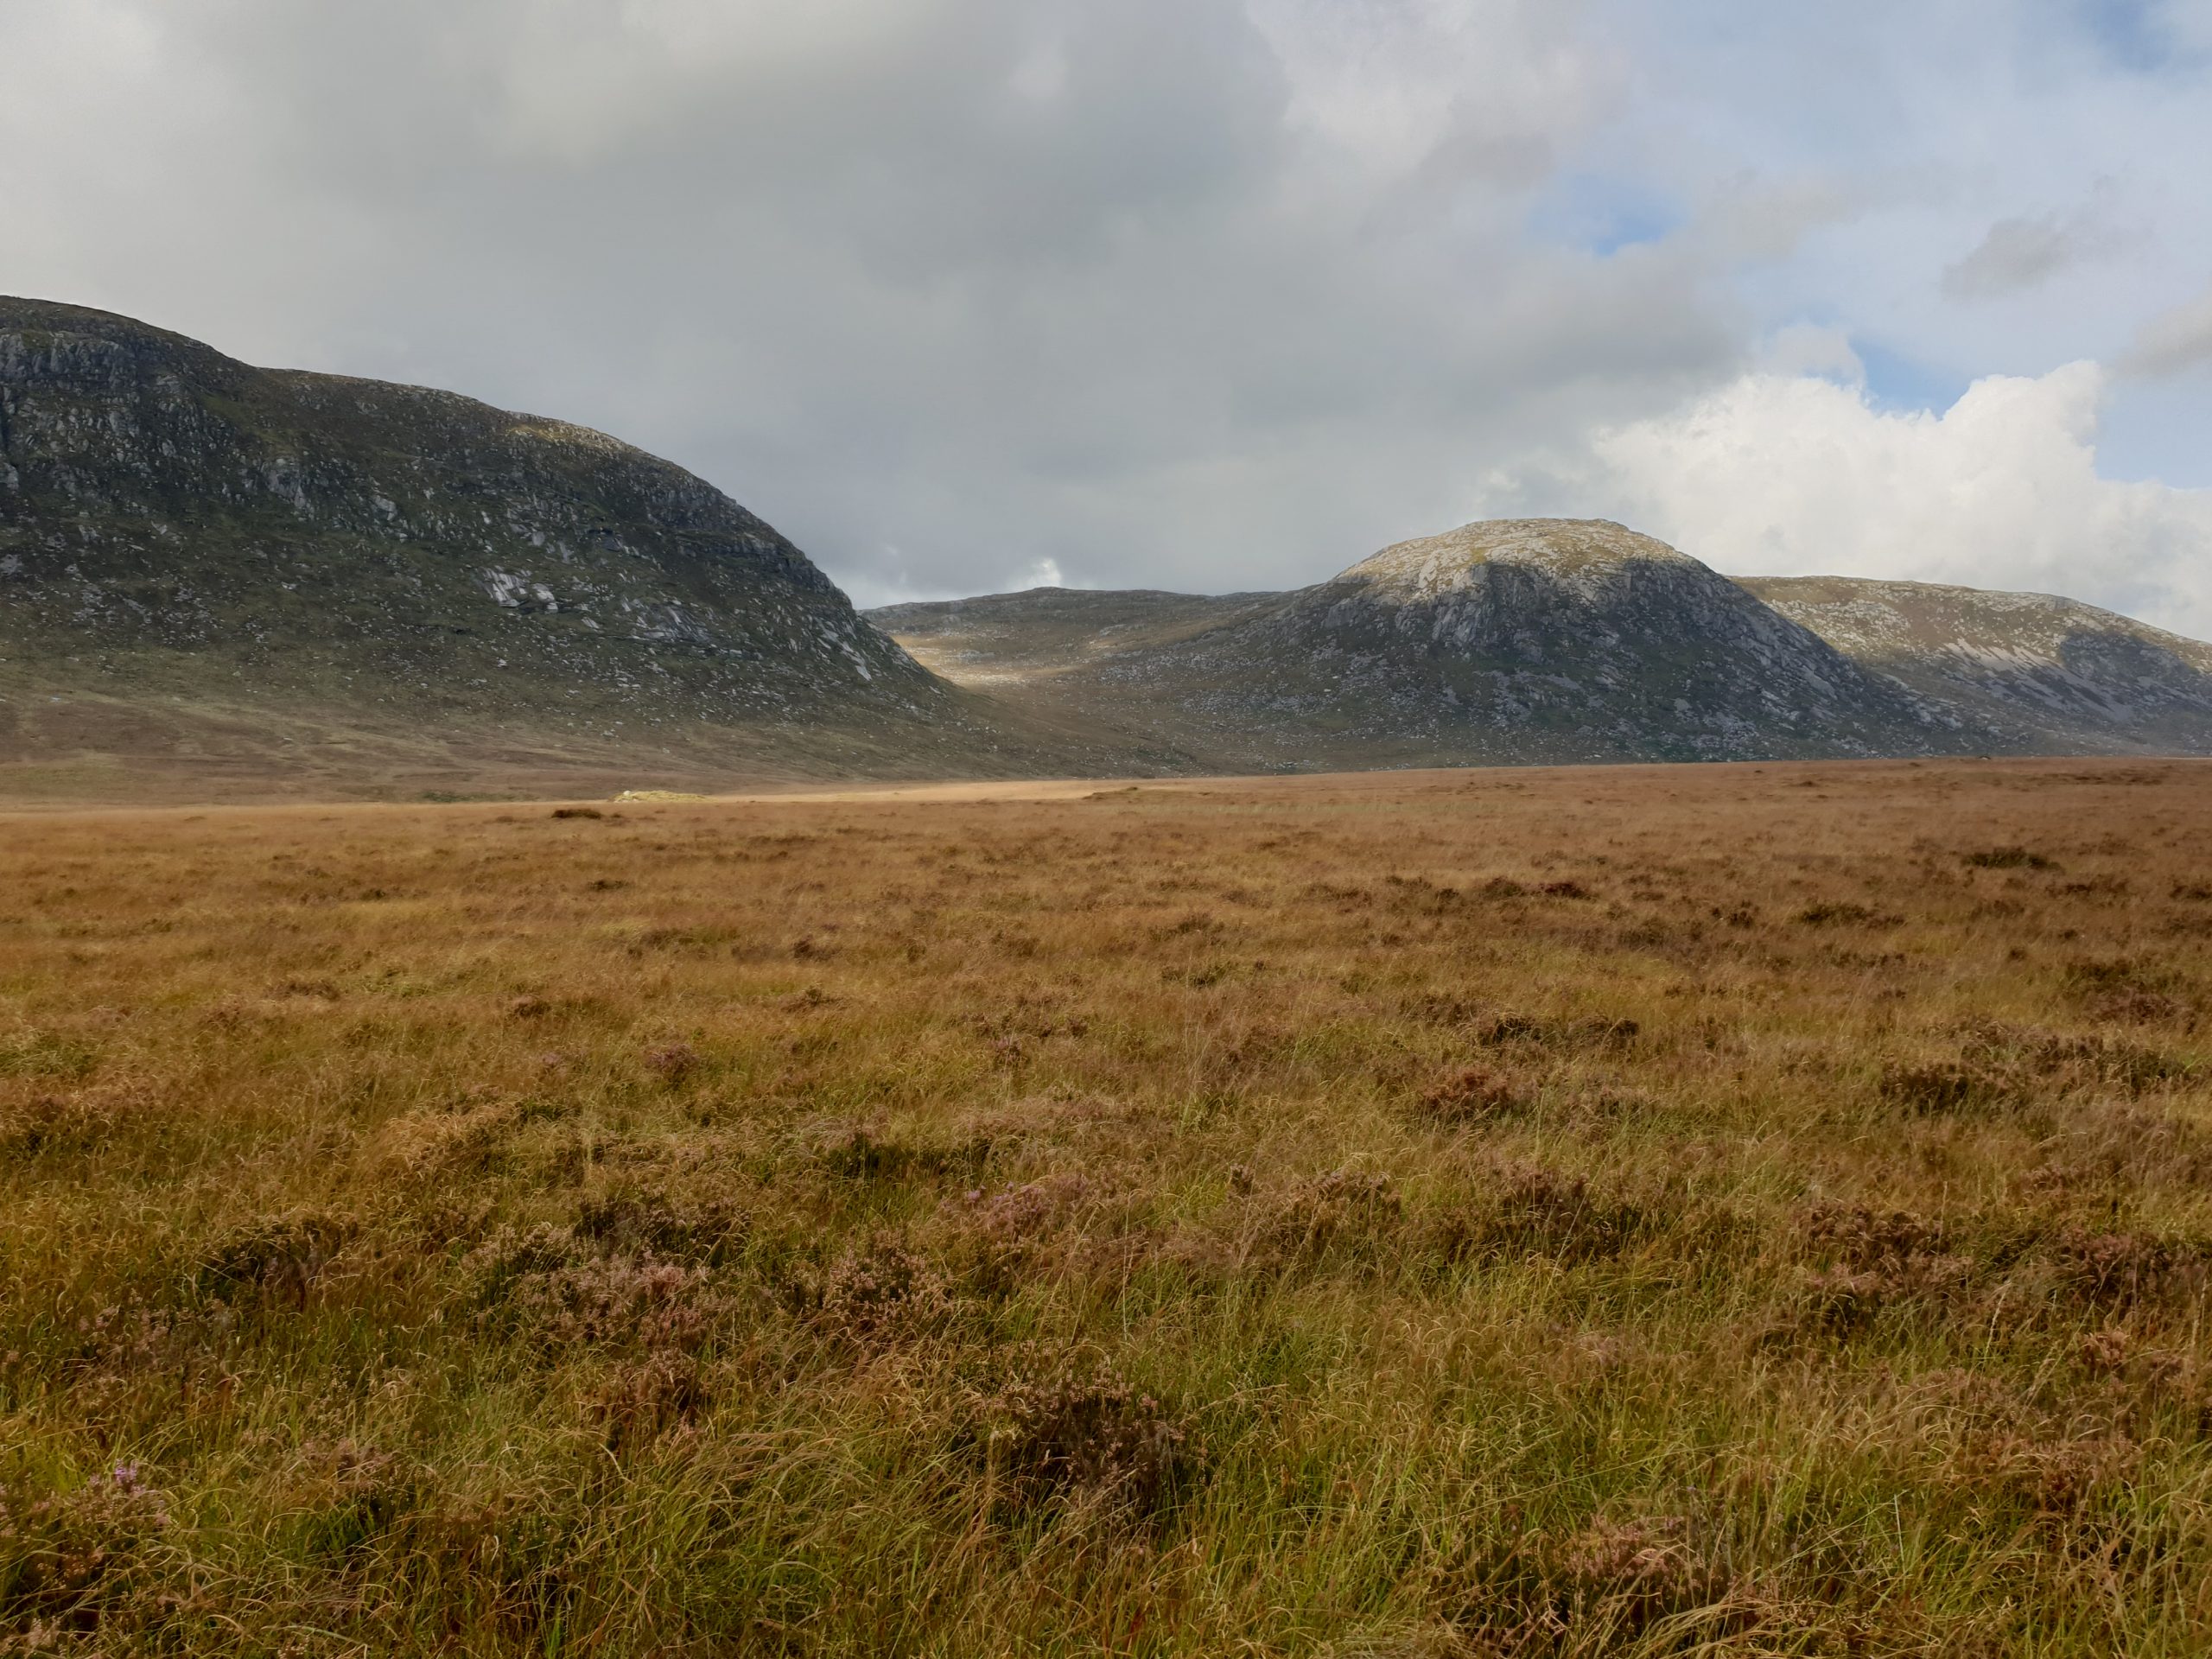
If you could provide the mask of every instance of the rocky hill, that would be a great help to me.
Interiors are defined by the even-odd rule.
[[[2063,598],[1837,578],[1727,579],[1663,543],[1603,520],[1490,522],[1394,546],[1316,587],[1286,594],[1201,596],[1048,590],[870,612],[871,618],[940,674],[1065,718],[1083,709],[1222,768],[1971,753],[2212,753],[2212,647]]]
[[[1917,753],[1987,749],[1999,734],[1986,720],[1853,658],[1818,632],[1666,544],[1605,521],[1516,520],[1479,524],[1389,548],[1325,583],[1288,594],[1206,600],[1155,594],[1029,594],[870,613],[912,651],[945,674],[1055,711],[1090,709],[1223,766],[1283,767]]]
[[[0,783],[72,793],[169,772],[190,779],[400,791],[451,779],[688,782],[741,776],[927,775],[1101,769],[1110,753],[944,683],[857,616],[844,596],[789,541],[697,477],[601,434],[423,388],[247,366],[192,340],[104,312],[0,298]]]
[[[1911,582],[1809,577],[1739,579],[1739,585],[1776,611],[1809,629],[1864,667],[1893,677],[1921,696],[1991,728],[2002,749],[2031,753],[2143,751],[2190,753],[2212,752],[2212,646],[2069,599]]]

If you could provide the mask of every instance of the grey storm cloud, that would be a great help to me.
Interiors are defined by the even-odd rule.
[[[689,466],[779,525],[861,601],[1001,588],[1037,579],[1221,590],[1312,581],[1399,537],[1436,531],[1496,506],[1578,512],[1607,499],[1586,465],[1613,430],[1700,410],[1810,326],[1832,366],[1870,338],[1936,385],[2115,355],[2212,233],[2185,162],[2212,139],[2197,80],[2113,67],[2091,31],[2050,28],[2050,0],[1974,0],[1878,26],[1842,9],[1770,9],[1751,21],[1732,0],[9,0],[0,20],[0,288],[124,310],[253,360],[426,383],[600,427]],[[2163,214],[2156,243],[2113,244],[2098,227]],[[2037,195],[2091,208],[2004,215]],[[2064,316],[2042,302],[2089,284]]]
[[[940,591],[999,581],[1040,560],[1091,580],[1244,583],[1319,573],[1462,510],[1475,467],[1506,444],[1664,403],[1724,371],[1741,352],[1694,250],[1654,248],[1610,258],[1527,237],[1528,206],[1614,95],[1618,65],[1578,35],[1579,5],[1544,0],[1373,9],[1214,0],[825,0],[790,7],[529,0],[400,0],[368,9],[238,0],[217,6],[108,6],[118,37],[85,41],[85,22],[0,23],[19,66],[68,34],[109,60],[99,86],[75,89],[82,152],[67,190],[10,179],[16,220],[52,238],[41,287],[197,334],[242,355],[435,383],[602,426],[693,467],[774,520],[858,589]],[[42,96],[28,70],[8,101]]]
[[[1944,271],[1944,290],[1957,298],[1974,299],[1993,298],[2034,286],[2082,257],[2090,245],[2082,228],[2053,214],[2034,218],[2015,217],[1997,221],[1973,251]]]
[[[1971,302],[1999,298],[2035,288],[2068,269],[2087,262],[2113,259],[2142,240],[2140,234],[2118,223],[2116,184],[2109,177],[2098,179],[2088,200],[2068,211],[2007,217],[1993,223],[1977,246],[1943,272],[1943,290],[1952,298]]]
[[[2126,372],[2152,378],[2173,376],[2192,370],[2212,367],[2212,286],[2208,286],[2201,295],[2152,318],[2141,329],[2120,364]]]

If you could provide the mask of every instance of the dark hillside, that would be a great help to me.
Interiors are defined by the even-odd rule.
[[[945,684],[864,622],[824,575],[774,529],[693,474],[597,432],[418,387],[246,366],[191,340],[116,315],[41,302],[0,299],[0,763],[68,772],[140,766],[382,777],[488,768],[683,774],[934,774],[1070,767],[1061,743]]]

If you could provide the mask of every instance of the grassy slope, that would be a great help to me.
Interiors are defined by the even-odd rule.
[[[1121,744],[1077,724],[1006,706],[955,687],[943,699],[954,715],[942,726],[845,717],[734,725],[665,721],[636,735],[581,737],[520,720],[467,728],[277,696],[222,698],[188,679],[173,692],[148,696],[144,660],[133,664],[130,686],[88,690],[82,681],[0,677],[0,803],[58,805],[376,800],[561,798],[652,787],[709,791],[841,779],[902,779],[1074,772],[1087,764],[1137,773],[1182,762],[1179,755]]]
[[[677,804],[557,818],[543,808],[307,809],[16,819],[0,952],[0,1646],[238,1653],[2201,1652],[2212,1633],[2212,1346],[2202,1327],[2212,1146],[2203,1067],[2212,767],[2073,762],[1569,771],[1171,785],[1046,802]]]

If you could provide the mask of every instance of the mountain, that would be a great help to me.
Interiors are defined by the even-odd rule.
[[[174,774],[186,786],[407,789],[440,781],[687,782],[739,777],[963,774],[1097,769],[1113,757],[1078,734],[1046,727],[943,682],[856,615],[846,597],[787,539],[697,477],[600,433],[417,387],[247,366],[195,341],[107,313],[35,301],[0,298],[0,775],[13,789],[84,792]]]
[[[197,342],[106,312],[0,298],[0,792],[16,798],[597,791],[608,786],[719,787],[782,779],[1255,771],[1487,763],[1980,753],[2212,752],[2212,648],[2067,600],[1826,578],[1732,581],[1662,543],[1606,521],[1507,520],[1396,544],[1311,588],[1219,596],[1048,590],[856,613],[843,594],[775,530],[693,474],[597,432],[423,388],[245,365]]]
[[[1778,613],[1809,629],[1864,667],[1891,676],[1922,696],[1994,730],[2000,748],[2024,752],[2107,752],[2126,749],[2200,753],[2212,751],[2212,646],[2072,600],[1913,582],[1807,577],[1738,579],[1740,586]]]
[[[1283,594],[1198,599],[1166,595],[1046,592],[869,613],[938,671],[1043,709],[1088,709],[1222,766],[1264,767],[1920,753],[1986,747],[1993,734],[1982,724],[1854,660],[1815,632],[1667,544],[1606,521],[1516,520],[1484,523],[1390,547],[1319,585]]]
[[[1205,596],[1050,590],[871,611],[869,617],[940,674],[1065,718],[1080,710],[1222,769],[1967,753],[2212,753],[2212,648],[2069,600],[1916,584],[1824,578],[1730,580],[1661,542],[1605,521],[1517,520],[1485,523],[1393,546],[1318,586],[1286,594]]]

